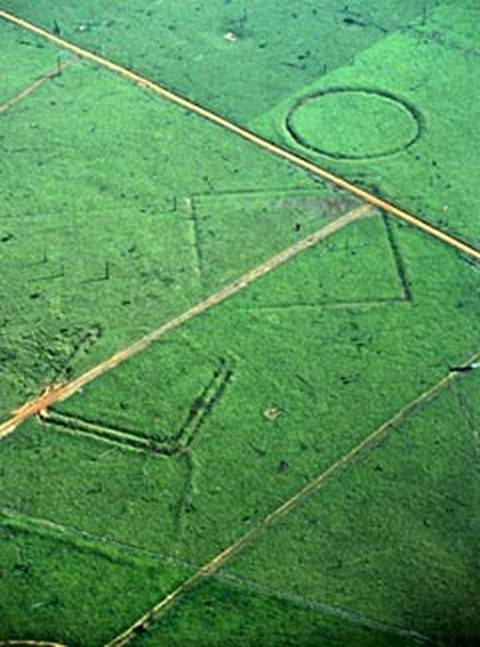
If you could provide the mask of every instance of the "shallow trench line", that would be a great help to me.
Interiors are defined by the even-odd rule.
[[[303,501],[315,493],[359,456],[378,445],[388,434],[395,430],[398,424],[454,381],[460,379],[462,372],[451,371],[438,382],[411,401],[379,427],[369,434],[358,444],[342,456],[295,494],[261,520],[257,524],[229,546],[206,563],[196,572],[160,601],[156,605],[124,632],[105,645],[105,647],[123,647],[138,635],[146,630],[163,617],[166,612],[189,591],[201,582],[212,576],[222,567],[244,549],[256,541],[262,533],[300,505]],[[467,366],[480,357],[480,352],[465,359],[464,365]]]
[[[16,95],[2,104],[0,106],[0,114],[4,113],[26,98],[45,83],[61,75],[64,70],[75,63],[75,61],[71,60],[60,63],[56,67],[40,77]]]
[[[198,569],[198,565],[129,544],[124,544],[103,536],[96,536],[81,530],[53,522],[48,519],[25,516],[10,509],[0,508],[0,516],[5,515],[10,522],[14,519],[13,525],[5,524],[5,518],[0,520],[0,528],[18,528],[29,533],[37,533],[41,536],[60,541],[70,541],[78,548],[84,546],[84,542],[92,542],[89,548],[93,550],[101,548],[108,556],[107,550],[111,547],[127,552],[129,556],[142,557],[153,560],[157,564],[166,562],[192,570]],[[337,607],[287,592],[280,592],[258,584],[253,581],[229,574],[216,573],[212,577],[215,581],[241,590],[247,595],[260,594],[272,599],[283,600],[294,605],[320,612],[325,615],[337,617],[345,619],[348,623],[368,628],[386,635],[406,637],[429,643],[429,639],[425,636],[414,631],[403,629],[398,626],[388,624],[358,613],[345,607]],[[18,641],[18,644],[44,644],[34,641]],[[45,647],[55,647],[56,643],[45,643]],[[0,641],[0,647],[9,643],[5,641]]]
[[[94,380],[113,369],[123,362],[146,349],[166,334],[178,328],[192,319],[239,293],[260,278],[271,272],[291,259],[350,224],[374,213],[370,204],[364,204],[339,217],[303,239],[286,248],[255,268],[251,270],[225,287],[206,298],[178,316],[172,319],[103,362],[95,366],[67,384],[52,385],[42,396],[26,404],[16,411],[12,418],[0,425],[0,441],[14,431],[19,424],[57,402],[66,400]]]
[[[480,250],[462,240],[439,229],[426,221],[363,189],[290,151],[204,107],[129,69],[102,56],[98,55],[9,12],[0,10],[0,18],[47,39],[63,49],[67,49],[82,58],[105,68],[202,117],[214,123],[271,153],[353,194],[372,205],[409,224],[463,253],[480,261]]]
[[[379,198],[310,162],[235,124],[204,108],[121,66],[81,48],[5,11],[0,11],[0,17],[17,25],[38,34],[88,60],[102,66],[227,129],[255,144],[356,195],[372,205],[376,206],[466,254],[480,260],[480,251],[386,201]],[[352,461],[357,455],[373,446],[395,427],[398,422],[425,401],[433,397],[459,374],[450,373],[432,388],[422,394],[380,427],[296,494],[267,516],[254,528],[206,564],[190,578],[162,600],[150,611],[125,632],[109,643],[107,647],[120,647],[130,641],[140,629],[148,627],[182,595],[202,579],[211,575],[256,538],[258,534],[295,508],[306,498],[318,490],[326,481]],[[63,387],[54,387],[40,408],[30,414],[37,412],[54,401],[68,397],[72,393],[62,393]],[[55,643],[13,640],[0,643],[0,645],[37,645],[41,647],[63,647]],[[7,424],[0,426],[0,437],[11,430]],[[116,361],[115,366],[127,357]],[[153,343],[157,337],[146,344]]]

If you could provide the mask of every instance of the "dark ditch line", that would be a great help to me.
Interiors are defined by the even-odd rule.
[[[190,577],[164,597],[133,624],[104,647],[122,647],[160,621],[175,603],[181,599],[198,585],[212,577],[222,568],[246,548],[254,544],[261,535],[295,509],[305,500],[320,490],[339,474],[351,466],[360,456],[364,456],[373,451],[393,432],[398,430],[399,425],[423,406],[431,401],[456,379],[460,379],[461,373],[449,371],[444,377],[405,405],[379,427],[375,429],[349,451],[341,456],[325,470],[262,519],[253,527],[207,562]],[[468,365],[478,360],[479,352],[464,361],[464,365]]]
[[[298,302],[287,304],[254,305],[242,307],[246,310],[262,310],[299,309],[304,308],[309,309],[338,309],[380,307],[388,305],[412,305],[414,302],[413,295],[409,279],[407,277],[406,265],[402,254],[390,220],[388,214],[382,213],[381,218],[385,229],[388,246],[391,252],[403,295],[402,297],[396,298],[383,298],[353,301],[327,301],[315,303],[313,302]],[[326,250],[327,253],[337,253],[345,250]]]
[[[103,268],[102,272],[95,277],[87,279],[80,280],[79,283],[84,285],[109,281],[111,277],[111,264],[107,259],[103,264]]]
[[[65,267],[64,263],[60,263],[57,270],[52,270],[51,274],[39,276],[36,276],[33,280],[37,282],[43,282],[43,281],[47,282],[65,278]]]
[[[376,300],[354,301],[342,301],[320,302],[316,303],[312,302],[297,302],[288,304],[268,305],[260,305],[244,306],[242,310],[263,311],[267,311],[305,309],[313,309],[338,310],[351,308],[356,309],[365,309],[377,307],[394,306],[402,306],[409,305],[412,303],[404,298],[381,298]]]
[[[101,536],[73,527],[51,521],[47,519],[30,516],[4,506],[0,511],[0,529],[39,537],[66,545],[87,554],[93,553],[112,562],[126,564],[142,568],[157,568],[165,564],[169,564],[191,570],[197,570],[199,565],[179,558],[116,540],[108,536]],[[211,579],[243,591],[262,595],[274,599],[291,603],[298,607],[320,612],[329,616],[339,617],[353,624],[367,627],[387,634],[410,637],[422,644],[429,642],[428,638],[413,632],[379,622],[350,610],[310,600],[302,596],[272,590],[247,579],[227,573],[217,573]]]
[[[178,452],[179,448],[172,444],[161,443],[149,437],[141,432],[134,432],[112,427],[107,427],[99,423],[90,421],[74,416],[67,414],[62,414],[50,409],[39,412],[38,417],[41,422],[47,425],[52,426],[71,434],[76,435],[83,435],[99,441],[108,443],[116,446],[122,449],[147,452],[166,457],[171,456]]]
[[[79,279],[75,276],[69,276],[69,269],[64,262],[50,263],[45,253],[43,259],[32,263],[22,264],[15,260],[10,263],[3,262],[0,267],[1,271],[15,273],[14,280],[18,281],[21,287],[25,288],[25,278],[31,284],[49,283],[55,281],[68,279],[70,285],[73,284],[85,285],[110,281],[112,265],[107,259],[103,263],[103,267],[97,271],[96,276],[84,279]],[[56,267],[45,269],[51,273],[38,275],[32,273],[32,268],[45,266],[52,265]],[[27,274],[27,277],[18,276],[18,272]]]
[[[461,389],[461,384],[457,382],[452,387],[460,409],[462,411],[475,443],[475,451],[476,459],[480,460],[480,429],[477,424],[475,415],[471,406]],[[468,366],[467,370],[471,368]]]
[[[273,197],[294,195],[293,196],[305,194],[320,195],[315,187],[294,187],[287,189],[244,189],[240,188],[231,190],[226,189],[224,190],[216,191],[213,194],[204,192],[193,193],[189,196],[194,200],[198,200],[198,201],[215,199],[217,197],[232,197],[241,196],[264,197]]]
[[[425,120],[422,114],[414,104],[405,98],[390,92],[376,88],[356,86],[338,86],[328,88],[306,96],[302,97],[293,104],[286,116],[284,123],[285,129],[295,143],[315,154],[338,160],[356,160],[356,161],[385,158],[407,150],[418,141],[425,129]],[[392,148],[387,148],[380,153],[348,155],[336,152],[321,149],[310,143],[299,133],[293,122],[294,114],[298,109],[316,99],[330,95],[343,93],[356,93],[375,97],[389,101],[393,104],[401,107],[415,125],[415,134],[405,143]]]
[[[197,202],[201,204],[206,202],[219,201],[223,198],[229,199],[238,197],[256,199],[268,198],[286,200],[287,205],[292,198],[292,204],[299,202],[303,199],[313,199],[320,207],[324,207],[327,209],[338,208],[338,212],[333,215],[334,218],[348,210],[360,205],[358,198],[352,194],[344,192],[335,185],[327,187],[331,193],[322,193],[321,189],[325,190],[325,186],[316,177],[312,177],[313,182],[318,183],[318,186],[310,186],[282,189],[267,189],[263,190],[247,189],[222,190],[211,193],[204,192],[192,193],[189,197],[193,205]]]
[[[134,206],[126,204],[122,200],[131,199],[129,195],[120,195],[108,203],[100,207],[96,206],[90,209],[85,209],[93,216],[99,215],[115,214],[123,217],[124,215],[131,216],[132,212],[155,216],[167,216],[178,211],[176,195],[171,194],[168,197],[169,202],[165,206],[157,205],[151,208]],[[34,212],[10,212],[2,216],[3,222],[18,224],[18,222],[30,224],[40,217]],[[21,152],[30,153],[37,148],[25,148],[12,150],[4,148],[4,153]],[[57,215],[57,211],[46,210],[42,210],[41,214],[45,221],[53,216]],[[44,256],[41,260],[23,264],[22,267],[28,267],[48,262],[48,258]],[[151,199],[158,199],[159,195],[155,194],[145,193],[146,198]],[[65,212],[69,215],[73,212]],[[62,211],[62,216],[66,213]]]
[[[172,438],[172,442],[184,448],[190,447],[200,429],[212,413],[214,408],[220,401],[223,397],[228,386],[231,382],[233,378],[233,371],[229,368],[225,359],[220,357],[219,366],[215,371],[211,380],[205,387],[202,392],[193,402],[185,422]]]
[[[188,450],[198,432],[223,396],[228,385],[233,378],[233,371],[228,367],[225,358],[220,358],[219,365],[215,370],[212,378],[199,395],[195,398],[185,421],[180,428],[170,439],[162,441],[156,440],[144,432],[111,425],[106,425],[99,421],[93,420],[67,413],[60,413],[53,408],[40,411],[37,416],[41,423],[52,426],[74,435],[84,435],[93,439],[108,443],[124,449],[151,453],[166,457],[175,456]]]
[[[413,304],[414,300],[410,282],[407,275],[406,265],[403,256],[399,247],[397,239],[393,230],[392,224],[387,214],[382,214],[382,219],[384,224],[388,242],[391,249],[394,261],[403,292],[404,296],[404,300],[412,304]]]
[[[203,252],[201,242],[201,228],[199,222],[198,215],[196,209],[194,197],[189,197],[187,200],[187,208],[189,212],[189,218],[192,224],[192,231],[194,254],[199,281],[202,282],[204,271],[204,263]]]

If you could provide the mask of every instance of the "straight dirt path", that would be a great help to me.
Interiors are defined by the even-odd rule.
[[[130,358],[146,349],[166,334],[178,328],[192,319],[237,294],[259,279],[306,250],[314,246],[345,227],[373,213],[371,206],[367,203],[341,216],[310,235],[285,249],[220,290],[212,294],[183,313],[172,319],[103,362],[97,365],[67,384],[53,385],[40,397],[26,404],[16,411],[12,418],[0,425],[0,440],[14,431],[19,424],[57,402],[66,400],[89,383],[113,369]]]
[[[476,260],[480,260],[480,250],[417,217],[305,159],[144,77],[122,66],[72,43],[8,12],[0,11],[0,18],[38,35],[86,60],[103,67],[237,135],[257,146],[354,195],[368,203],[341,217],[305,239],[288,248],[188,310],[66,385],[53,385],[43,396],[21,408],[12,419],[0,426],[0,439],[13,431],[20,423],[58,401],[65,400],[89,383],[150,346],[164,335],[236,294],[264,275],[335,232],[366,215],[372,205],[411,225]],[[122,647],[162,617],[172,605],[198,584],[216,573],[233,558],[256,541],[262,533],[296,508],[364,453],[375,447],[409,415],[434,397],[454,380],[462,379],[462,372],[450,372],[437,383],[417,397],[330,466],[289,499],[265,517],[254,527],[203,565],[194,574],[165,597],[121,634],[108,643],[107,647]],[[0,645],[52,645],[56,644],[31,641],[6,641]],[[467,359],[465,366],[478,359],[478,354]]]
[[[411,214],[391,203],[378,197],[317,165],[246,129],[202,106],[174,92],[123,66],[72,43],[20,17],[5,11],[0,11],[0,18],[47,39],[56,45],[71,52],[84,59],[103,67],[176,104],[241,137],[259,147],[302,168],[310,173],[335,185],[357,196],[366,202],[415,227],[463,253],[480,261],[480,250],[462,240],[443,231],[424,220]]]
[[[315,493],[362,454],[376,446],[406,418],[427,402],[436,396],[451,383],[457,380],[463,373],[456,371],[450,371],[446,376],[406,405],[387,421],[368,435],[358,444],[342,456],[303,488],[261,520],[252,528],[237,540],[198,569],[194,574],[161,600],[150,610],[125,631],[104,647],[124,647],[136,636],[146,630],[159,620],[169,609],[176,602],[190,590],[201,582],[215,574],[223,566],[244,549],[256,541],[262,533],[296,508],[306,499]],[[466,359],[464,365],[467,366],[479,358],[479,352]]]

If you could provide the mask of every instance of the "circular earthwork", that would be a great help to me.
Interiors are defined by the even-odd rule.
[[[416,107],[404,99],[382,90],[359,87],[334,87],[301,98],[293,105],[286,117],[286,129],[295,142],[303,148],[321,155],[336,159],[355,160],[378,158],[394,155],[411,147],[420,137],[423,127],[423,117]]]

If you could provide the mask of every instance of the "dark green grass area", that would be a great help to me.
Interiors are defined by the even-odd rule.
[[[79,434],[73,435],[47,430],[36,421],[28,422],[2,446],[2,475],[3,505],[14,512],[59,523],[110,539],[162,554],[167,551],[172,555],[182,524],[183,508],[191,497],[190,475],[191,467],[189,459],[181,455],[168,458],[144,451],[136,451],[128,446],[122,451]]]
[[[478,552],[480,476],[478,433],[472,422],[480,415],[479,376],[472,372],[449,387],[432,401],[399,424],[381,445],[358,458],[336,479],[304,503],[287,518],[268,531],[255,547],[246,550],[227,570],[230,574],[247,579],[278,592],[301,596],[312,602],[325,602],[343,608],[351,608],[361,615],[420,632],[442,645],[476,645],[480,634],[478,592]]]
[[[405,27],[435,5],[434,0],[403,0],[401,6],[393,0],[373,0],[367,3],[357,0],[347,4],[329,0],[320,3],[313,0],[293,0],[286,5],[276,0],[241,0],[234,2],[219,0],[168,0],[160,3],[137,0],[109,2],[106,6],[90,0],[64,2],[60,7],[47,0],[20,2],[16,0],[2,0],[2,7],[29,19],[51,31],[57,27],[65,38],[134,69],[213,109],[245,124],[291,93],[331,70],[349,64],[355,55],[382,39],[390,32]]]
[[[84,537],[81,533],[69,532],[38,521],[0,512],[0,639],[28,639],[60,642],[72,647],[97,647],[112,638],[123,625],[128,626],[162,595],[188,576],[188,568],[136,553],[126,546],[106,547],[103,538]]]
[[[413,646],[423,643],[412,636],[396,636],[383,627],[369,627],[351,613],[349,617],[339,609],[325,609],[320,605],[306,604],[300,597],[280,598],[236,585],[228,585],[217,581],[204,584],[192,592],[164,617],[160,623],[132,642],[133,647],[157,647],[161,645],[207,647],[269,645],[277,647],[317,647],[321,645],[327,647],[343,647],[347,645],[356,645],[360,647],[388,647]]]
[[[467,239],[478,247],[480,243],[480,226],[478,216],[478,127],[479,111],[475,93],[479,82],[478,11],[472,4],[444,2],[421,24],[391,35],[356,57],[353,64],[334,71],[293,95],[253,123],[254,129],[314,160],[319,164],[431,221],[440,227]],[[395,101],[398,115],[392,112]],[[411,140],[416,127],[417,137]],[[317,96],[316,102],[308,98]]]
[[[104,358],[181,312],[212,291],[355,206],[356,201],[204,121],[105,72],[78,64],[45,85],[1,117],[0,126],[4,158],[0,172],[3,199],[0,208],[0,284],[2,292],[0,343],[2,394],[0,409],[2,417],[50,383],[62,381]],[[20,61],[25,54],[25,46],[15,43]]]

